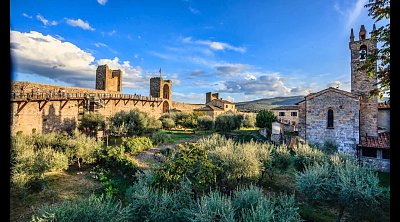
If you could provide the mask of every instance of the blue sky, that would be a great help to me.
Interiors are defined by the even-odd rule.
[[[372,28],[373,21],[364,6],[367,0],[284,1],[240,0],[159,0],[133,1],[111,0],[40,0],[34,1],[10,0],[11,25],[10,29],[13,70],[12,79],[20,81],[30,81],[63,85],[94,88],[96,66],[107,63],[112,69],[123,69],[123,93],[149,94],[149,78],[157,75],[161,66],[163,78],[173,80],[173,100],[182,102],[205,103],[205,93],[211,91],[220,93],[221,97],[235,102],[280,96],[305,95],[310,92],[315,92],[330,86],[338,86],[345,90],[350,90],[350,52],[348,46],[350,29],[354,28],[357,40],[360,26],[364,24],[369,33]]]

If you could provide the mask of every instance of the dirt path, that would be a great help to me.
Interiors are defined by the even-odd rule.
[[[165,149],[174,147],[174,144],[169,144],[167,145],[160,145],[162,146],[152,148],[143,152],[139,154],[135,157],[138,162],[139,166],[144,169],[147,169],[152,168],[159,165],[161,162],[160,158],[155,154],[159,151],[165,150]]]

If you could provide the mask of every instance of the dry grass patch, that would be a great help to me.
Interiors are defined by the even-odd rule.
[[[45,174],[48,186],[42,191],[37,193],[25,194],[15,192],[11,189],[10,198],[10,221],[25,221],[30,220],[34,210],[41,208],[44,204],[51,204],[61,202],[67,200],[72,200],[87,197],[96,190],[100,188],[101,184],[90,177],[89,169],[78,172],[75,170],[71,170],[59,172],[53,172]]]

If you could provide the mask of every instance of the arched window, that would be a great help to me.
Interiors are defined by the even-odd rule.
[[[169,92],[169,88],[168,84],[165,84],[163,88],[163,98],[165,99],[169,99],[169,95],[170,97]]]
[[[327,128],[334,128],[334,119],[333,110],[331,109],[328,110],[327,121]]]

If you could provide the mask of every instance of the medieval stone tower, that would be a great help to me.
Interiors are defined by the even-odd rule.
[[[206,104],[212,101],[212,100],[219,99],[219,93],[217,93],[207,92],[206,95]]]
[[[96,71],[96,89],[101,90],[105,90],[106,92],[115,93],[121,93],[122,91],[122,72],[120,69],[116,70],[110,70],[107,64],[104,65],[99,65]]]
[[[360,136],[378,136],[378,122],[377,118],[378,112],[378,102],[377,97],[370,97],[370,91],[376,88],[377,79],[376,78],[376,74],[375,72],[371,79],[369,75],[366,71],[358,71],[359,67],[368,59],[367,56],[371,54],[377,47],[377,43],[375,39],[371,38],[367,38],[367,33],[363,24],[361,26],[359,33],[359,37],[358,41],[354,41],[354,34],[352,28],[350,38],[349,47],[351,51],[351,92],[359,97],[360,107]],[[376,29],[374,24],[373,29],[374,31]]]
[[[168,112],[172,107],[172,81],[170,80],[165,80],[164,81],[162,77],[154,77],[150,79],[150,96],[155,97],[162,98],[163,100],[162,104],[163,108],[163,113]]]

